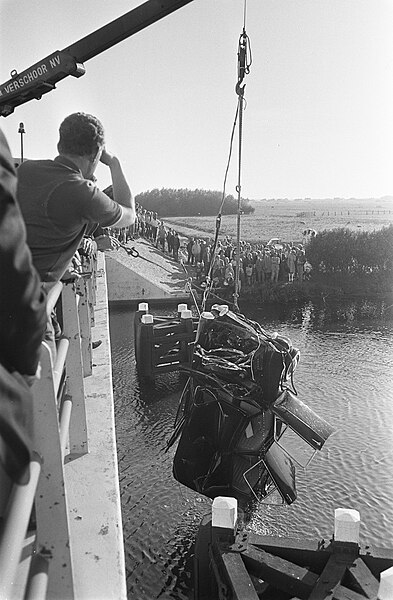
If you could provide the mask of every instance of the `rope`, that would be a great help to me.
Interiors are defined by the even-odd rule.
[[[246,18],[247,1],[248,0],[244,0],[244,4],[243,17],[243,30],[245,30]]]
[[[180,263],[184,271],[188,277],[186,282],[186,289],[190,294],[193,300],[196,309],[198,313],[198,317],[199,315],[200,317],[201,311],[199,307],[198,302],[193,290],[192,277],[189,277],[189,274],[186,268],[183,260],[181,260]]]
[[[238,96],[237,106],[230,139],[229,152],[224,178],[222,198],[218,214],[216,220],[216,229],[206,281],[206,285],[202,301],[202,310],[205,310],[207,299],[211,291],[213,283],[212,278],[212,273],[215,262],[219,233],[221,225],[222,213],[226,195],[226,185],[229,168],[232,156],[233,142],[237,123],[239,120],[239,146],[238,169],[238,180],[236,188],[238,195],[237,224],[237,239],[234,307],[238,309],[237,299],[239,295],[239,276],[240,254],[240,229],[241,195],[242,140],[243,136],[242,131],[242,121],[244,101],[244,91],[245,85],[241,85],[246,74],[249,73],[252,62],[252,58],[250,42],[245,28],[246,20],[246,4],[247,0],[244,0],[243,25],[243,30],[239,38],[238,49],[238,66],[237,70],[238,78],[235,89]]]
[[[226,193],[226,185],[232,154],[234,137],[239,111],[239,104],[238,102],[231,133],[228,157],[224,178],[223,187],[222,198],[218,214],[216,220],[216,225],[215,238],[213,244],[209,266],[206,278],[206,286],[202,301],[202,310],[205,310],[206,302],[209,294],[210,294],[213,282],[212,279],[212,272],[215,260],[218,240],[221,224],[222,212],[225,201]]]
[[[245,19],[244,21],[243,31],[239,38],[238,51],[238,81],[236,87],[236,92],[238,96],[239,130],[238,168],[238,181],[236,189],[238,195],[237,208],[237,235],[236,258],[235,288],[234,299],[235,308],[239,309],[238,302],[240,283],[240,237],[241,215],[241,180],[242,158],[243,126],[244,96],[245,84],[242,85],[245,75],[249,73],[252,62],[251,48],[245,28]],[[246,12],[246,0],[245,0],[244,11],[244,20]]]

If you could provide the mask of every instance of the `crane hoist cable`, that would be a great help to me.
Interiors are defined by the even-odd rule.
[[[229,168],[232,156],[233,144],[237,123],[239,123],[238,171],[238,176],[236,190],[238,195],[237,210],[237,238],[236,261],[234,305],[238,310],[237,299],[239,295],[240,233],[241,195],[242,140],[243,136],[242,131],[242,120],[244,108],[244,94],[245,84],[243,83],[245,75],[249,73],[252,62],[252,58],[250,41],[245,29],[246,13],[246,0],[244,2],[244,18],[243,29],[239,38],[237,56],[237,79],[235,90],[238,97],[237,106],[231,134],[228,158],[225,172],[221,204],[216,219],[216,227],[215,234],[206,281],[206,285],[202,300],[202,310],[205,310],[207,299],[212,288],[213,282],[212,274],[215,263],[219,233],[221,225],[222,213],[226,196],[226,185]]]

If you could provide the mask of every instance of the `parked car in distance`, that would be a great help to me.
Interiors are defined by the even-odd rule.
[[[280,238],[273,238],[269,240],[266,246],[271,248],[277,251],[279,251],[283,250],[284,246]]]

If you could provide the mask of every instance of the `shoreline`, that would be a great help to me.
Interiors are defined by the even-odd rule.
[[[386,287],[381,288],[376,286],[374,281],[365,281],[359,278],[351,281],[339,281],[325,277],[300,283],[296,281],[292,283],[282,281],[274,284],[257,285],[252,288],[246,288],[241,291],[239,299],[248,301],[257,299],[264,304],[274,303],[285,304],[295,304],[300,302],[320,300],[324,302],[329,299],[337,301],[344,300],[360,300],[358,299],[386,301],[393,303],[393,283],[389,286],[386,281]]]

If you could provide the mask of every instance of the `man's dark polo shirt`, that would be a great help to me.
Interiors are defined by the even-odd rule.
[[[29,160],[21,164],[17,171],[18,178],[17,197],[27,229],[27,242],[31,251],[34,264],[43,282],[57,281],[62,277],[78,247],[88,225],[98,223],[104,227],[111,227],[121,218],[122,210],[120,206],[97,188],[94,183],[83,178],[82,173],[74,163],[61,155],[52,160]]]

